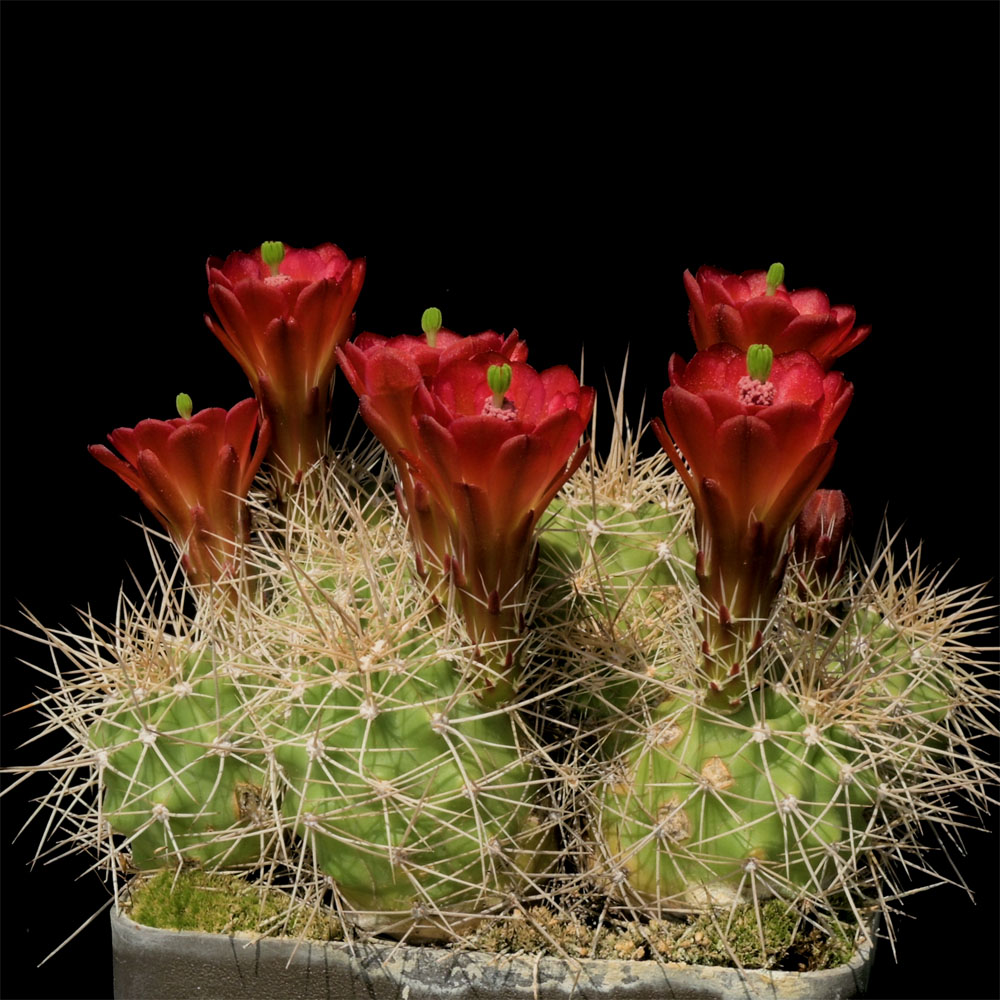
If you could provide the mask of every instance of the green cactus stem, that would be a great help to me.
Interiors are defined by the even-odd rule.
[[[268,811],[263,801],[263,763],[260,742],[252,730],[245,688],[207,651],[186,656],[179,665],[157,681],[147,673],[126,687],[89,731],[103,792],[100,810],[114,832],[125,837],[133,868],[155,869],[187,862],[233,866],[256,862],[261,854]]]
[[[754,894],[799,896],[803,889],[819,895],[839,876],[839,859],[852,857],[866,828],[865,808],[874,804],[878,779],[855,741],[839,728],[818,729],[790,700],[772,692],[755,704],[748,703],[724,717],[696,704],[665,703],[615,760],[601,805],[600,824],[613,866],[627,872],[629,887],[649,904],[681,907],[751,901]]]
[[[275,756],[286,781],[282,815],[303,840],[319,868],[334,880],[343,899],[356,913],[369,915],[382,930],[397,926],[423,937],[434,934],[434,920],[419,918],[430,913],[477,914],[506,897],[520,883],[519,855],[539,842],[532,805],[532,770],[525,763],[510,717],[505,712],[485,712],[473,694],[463,687],[459,669],[413,631],[384,652],[381,659],[345,669],[329,659],[295,675],[305,690],[290,692],[289,709]]]
[[[689,613],[685,594],[694,564],[694,548],[678,514],[668,512],[662,504],[651,501],[637,505],[610,502],[597,504],[585,498],[553,501],[539,539],[539,556],[535,589],[540,606],[539,627],[564,644],[562,655],[579,675],[581,662],[590,666],[571,693],[574,714],[600,717],[630,705],[640,694],[656,697],[654,690],[645,683],[650,679],[666,680],[675,673],[675,661],[658,656],[664,633],[674,627],[680,610]],[[632,669],[626,669],[621,655],[627,648]]]

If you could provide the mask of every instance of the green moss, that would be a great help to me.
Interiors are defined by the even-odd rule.
[[[465,942],[469,948],[500,954],[519,953],[610,960],[658,960],[700,965],[731,966],[735,955],[742,967],[808,971],[831,968],[847,963],[854,952],[854,928],[840,924],[833,933],[824,933],[779,899],[762,902],[759,916],[750,904],[732,913],[642,922],[609,916],[596,925],[538,905],[485,923]],[[339,923],[330,920],[327,912],[295,907],[286,893],[246,882],[238,876],[207,873],[198,869],[184,869],[179,873],[164,871],[141,883],[133,892],[131,915],[136,922],[158,928],[232,934],[267,934],[326,941],[343,937]]]
[[[163,870],[134,888],[130,916],[138,923],[157,928],[231,934],[267,934],[327,941],[341,936],[339,925],[330,921],[325,910],[319,913],[295,906],[291,897],[281,891],[250,883],[235,875],[211,874],[198,869],[183,869],[179,872]]]
[[[761,905],[759,921],[753,906],[739,907],[734,914],[702,915],[696,918],[655,920],[645,923],[608,918],[597,928],[585,922],[570,920],[542,905],[484,924],[469,943],[480,950],[501,953],[534,953],[581,958],[632,960],[654,959],[700,965],[732,966],[734,956],[743,967],[809,971],[836,967],[848,962],[854,950],[854,930],[843,926],[830,935],[819,930],[780,900],[768,900]]]
[[[803,971],[837,967],[849,961],[854,949],[854,933],[839,924],[832,933],[826,934],[781,900],[773,899],[762,903],[759,915],[751,904],[739,907],[727,924],[728,915],[716,916],[703,915],[696,920],[694,937],[699,958],[683,960],[709,965],[731,965],[730,949],[744,967]]]

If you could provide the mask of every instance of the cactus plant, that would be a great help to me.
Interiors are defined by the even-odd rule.
[[[891,914],[906,891],[892,871],[931,870],[920,836],[929,827],[950,835],[962,824],[953,800],[973,816],[990,802],[997,769],[976,750],[995,703],[971,641],[981,609],[977,593],[950,593],[887,545],[870,566],[848,546],[845,499],[816,489],[829,468],[852,389],[830,366],[868,333],[818,292],[787,293],[780,272],[686,276],[697,355],[671,363],[658,453],[646,457],[625,416],[624,383],[614,404],[612,447],[603,460],[583,442],[595,395],[563,366],[536,373],[517,334],[459,337],[428,309],[419,335],[347,337],[364,267],[328,244],[310,253],[270,244],[210,268],[215,333],[245,367],[263,416],[249,400],[232,411],[200,411],[179,397],[180,417],[114,432],[124,463],[101,447],[94,454],[134,488],[163,526],[177,558],[158,557],[156,584],[115,621],[76,637],[39,626],[42,642],[71,664],[39,702],[50,729],[69,735],[70,747],[46,767],[64,773],[47,797],[47,833],[91,852],[114,879],[193,866],[284,889],[291,914],[335,912],[346,935],[371,932],[412,940],[453,940],[485,921],[542,907],[579,925],[579,908],[594,904],[637,929],[685,912],[741,929],[769,898],[809,925],[835,929],[843,915]],[[382,448],[325,449],[322,435],[335,354]],[[236,442],[204,432],[233,426]],[[299,337],[301,350],[273,353]]]
[[[395,507],[386,497],[363,512],[328,516],[332,526],[319,537],[311,524],[303,528],[309,559],[293,564],[294,581],[285,576],[285,592],[260,626],[261,634],[284,638],[266,735],[276,768],[285,830],[303,843],[315,868],[335,883],[344,905],[364,926],[401,929],[409,938],[441,936],[469,915],[478,915],[523,888],[518,859],[530,852],[530,866],[545,867],[544,832],[536,804],[537,768],[528,762],[521,734],[509,709],[484,707],[472,682],[477,668],[460,620],[431,603],[410,562],[399,554],[405,550],[405,527]]]

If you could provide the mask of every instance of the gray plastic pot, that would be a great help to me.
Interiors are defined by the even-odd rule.
[[[189,1000],[200,997],[218,1000],[559,1000],[663,1000],[669,998],[712,1000],[835,1000],[863,995],[873,960],[873,944],[865,944],[847,965],[819,972],[768,972],[653,962],[585,960],[569,961],[376,943],[359,944],[303,942],[156,929],[138,925],[124,914],[112,913],[115,1000]]]

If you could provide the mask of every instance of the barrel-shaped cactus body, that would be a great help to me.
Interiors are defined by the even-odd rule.
[[[511,717],[506,711],[485,708],[466,687],[455,663],[437,655],[427,638],[410,632],[391,646],[383,645],[348,669],[329,659],[301,668],[291,686],[276,753],[284,787],[283,811],[286,821],[310,848],[317,867],[334,880],[344,900],[359,913],[382,914],[382,924],[397,921],[415,911],[477,913],[516,887],[521,853],[539,842],[532,802],[531,768],[524,762]]]
[[[149,674],[128,684],[90,729],[90,737],[103,786],[102,813],[114,832],[125,836],[133,867],[154,869],[193,861],[212,866],[237,866],[252,863],[260,857],[262,835],[258,829],[267,816],[262,799],[264,765],[261,744],[248,703],[252,700],[255,683],[239,678],[240,667],[218,663],[208,651],[186,656],[177,670]]]
[[[665,502],[646,501],[638,504],[609,500],[597,504],[585,498],[555,499],[540,536],[536,591],[540,603],[539,624],[562,645],[562,654],[572,666],[577,682],[570,695],[572,713],[595,718],[617,713],[641,699],[659,698],[657,686],[646,683],[651,679],[662,681],[672,678],[677,648],[673,633],[690,618],[688,593],[695,560],[693,547],[678,515],[669,510]]]
[[[720,716],[695,703],[666,702],[657,709],[648,726],[623,741],[604,782],[599,817],[606,862],[613,871],[624,874],[631,889],[643,902],[671,906],[718,904],[760,895],[822,894],[838,875],[839,860],[855,853],[866,826],[866,809],[876,801],[876,781],[855,741],[837,726],[820,727],[783,696],[770,692],[728,716]]]
[[[678,516],[668,511],[664,504],[649,501],[637,504],[555,499],[550,505],[539,541],[539,590],[547,604],[582,599],[591,614],[615,619],[625,608],[637,625],[648,627],[638,616],[656,621],[662,616],[665,599],[669,602],[670,588],[676,588],[679,576],[694,571],[694,550],[687,536],[678,532]]]
[[[873,727],[906,725],[909,730],[940,726],[956,703],[956,688],[959,678],[935,643],[918,632],[907,634],[906,630],[870,606],[855,609],[838,631],[831,650],[829,671],[843,683],[851,683],[864,692],[864,701]]]

